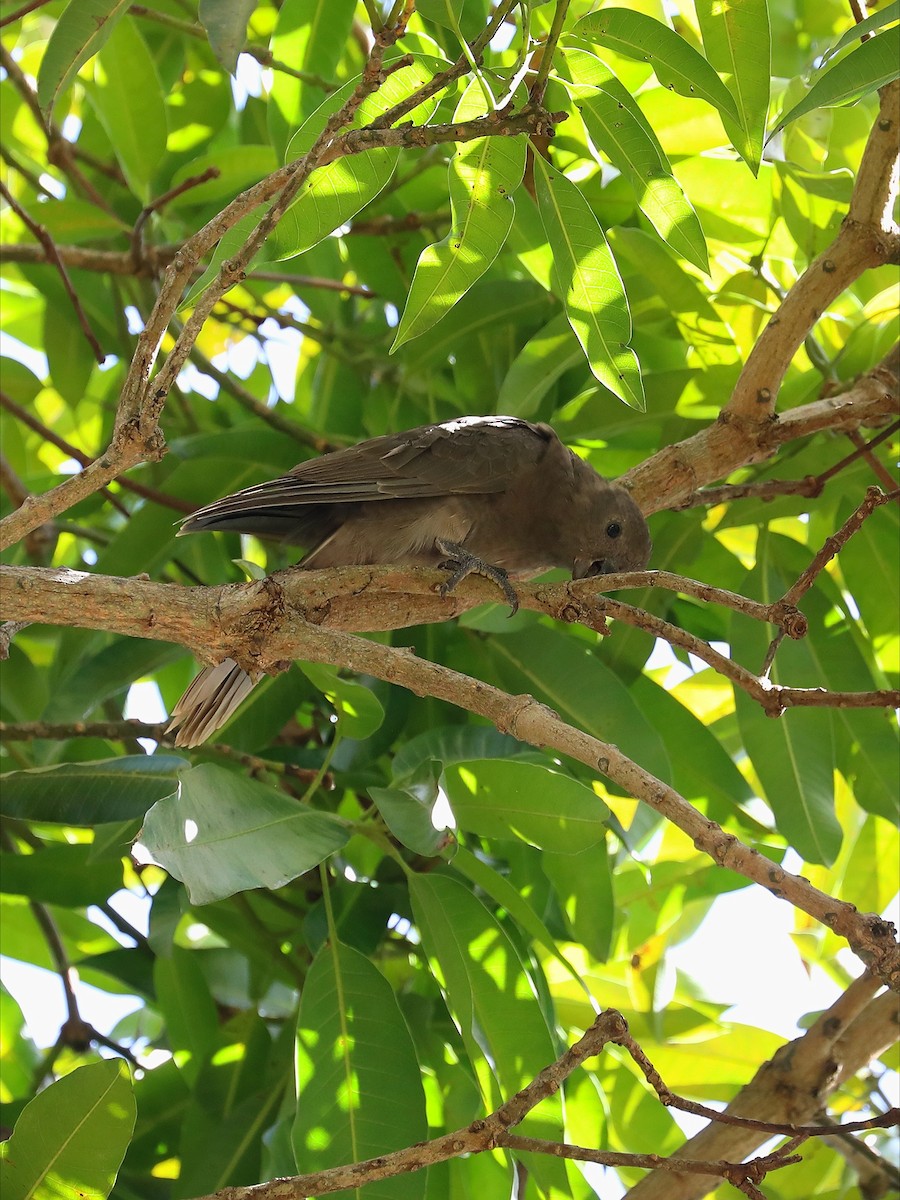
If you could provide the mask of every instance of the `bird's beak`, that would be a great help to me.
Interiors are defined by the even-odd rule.
[[[596,560],[588,557],[577,557],[574,561],[572,575],[575,580],[583,579],[597,573],[593,568]]]

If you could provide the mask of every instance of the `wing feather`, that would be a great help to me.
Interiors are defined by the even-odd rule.
[[[390,499],[407,499],[465,494],[486,494],[505,490],[521,471],[531,468],[545,453],[554,433],[546,426],[506,416],[464,417],[441,424],[422,426],[402,434],[387,435],[301,463],[287,475],[250,487],[202,508],[185,521],[179,533],[224,527],[244,532],[266,532],[268,510],[276,526],[289,523],[292,509],[302,509],[294,518],[303,521],[303,510],[315,506],[335,506]],[[252,525],[253,513],[261,518]]]

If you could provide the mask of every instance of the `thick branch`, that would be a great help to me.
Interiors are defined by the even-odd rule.
[[[868,973],[857,979],[803,1036],[781,1047],[770,1061],[762,1065],[751,1082],[735,1098],[725,1112],[741,1116],[762,1115],[768,1120],[801,1123],[815,1117],[832,1093],[897,1041],[899,1016],[897,996],[890,992],[874,997],[879,983]],[[752,1129],[712,1123],[682,1146],[678,1154],[693,1159],[743,1159],[767,1139]],[[664,1174],[649,1175],[628,1192],[629,1200],[698,1200],[718,1185],[718,1178]]]
[[[900,346],[895,346],[880,363],[845,392],[795,408],[760,425],[748,426],[747,422],[735,421],[726,409],[712,425],[680,442],[668,446],[623,476],[640,506],[648,514],[682,503],[704,485],[724,478],[740,467],[767,460],[786,442],[828,430],[847,432],[865,426],[877,426],[895,418],[900,407]]]
[[[900,260],[900,232],[892,225],[890,210],[894,170],[898,154],[898,130],[900,126],[900,81],[895,81],[882,90],[881,106],[862,157],[847,216],[835,240],[810,265],[791,289],[753,347],[726,409],[733,419],[759,424],[769,420],[774,412],[777,394],[792,359],[819,318],[842,292],[869,268]]]
[[[357,628],[365,594],[375,581],[403,586],[407,608],[397,595],[379,610],[394,612],[393,620],[377,627],[395,627],[414,610],[416,623],[434,605],[433,620],[454,616],[475,599],[495,598],[488,581],[477,581],[466,591],[469,601],[444,599],[432,592],[410,597],[409,580],[420,580],[423,594],[434,584],[432,571],[400,573],[388,568],[347,568],[325,572],[288,572],[257,583],[220,588],[181,589],[140,580],[120,580],[63,570],[4,567],[4,616],[79,625],[181,643],[206,658],[211,645],[219,648],[215,658],[233,657],[249,670],[275,669],[292,659],[329,663],[404,686],[416,694],[435,696],[484,717],[521,740],[563,753],[602,773],[683,830],[702,852],[804,911],[841,936],[882,979],[900,988],[900,960],[893,939],[893,926],[874,915],[860,915],[852,905],[838,902],[748,847],[705,818],[672,788],[623,755],[618,749],[566,724],[557,714],[529,696],[512,697],[498,689],[436,664],[418,659],[408,650],[380,645],[328,627],[342,619]],[[339,605],[325,581],[352,581],[356,585]]]

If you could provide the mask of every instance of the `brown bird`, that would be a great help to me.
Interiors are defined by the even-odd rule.
[[[507,416],[464,417],[380,437],[299,464],[286,475],[215,501],[186,519],[178,535],[213,529],[245,533],[311,547],[299,566],[309,569],[358,564],[443,565],[454,569],[440,590],[445,595],[472,571],[494,579],[515,611],[519,603],[508,576],[527,578],[552,567],[565,567],[578,579],[609,572],[644,569],[650,557],[651,539],[642,511],[624,488],[601,477],[592,467],[564,446],[550,426]],[[169,729],[178,729],[175,745],[196,746],[229,718],[256,681],[229,659],[200,673],[174,708]]]

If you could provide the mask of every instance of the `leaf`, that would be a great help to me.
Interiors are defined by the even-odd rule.
[[[900,76],[900,25],[866,41],[821,74],[805,97],[778,120],[773,133],[805,114],[818,108],[839,106],[852,103]]]
[[[336,668],[327,664],[301,663],[300,668],[310,681],[325,695],[336,711],[341,736],[362,740],[371,736],[382,725],[384,718],[384,710],[376,695],[368,688],[354,680],[342,678]]]
[[[418,777],[423,767],[432,761],[445,765],[456,762],[494,757],[509,758],[528,751],[520,741],[489,726],[454,725],[436,727],[414,736],[399,746],[393,760],[394,782],[403,783],[410,777]]]
[[[514,192],[521,182],[525,167],[526,139],[495,136],[476,139],[458,146],[448,168],[452,221],[450,230],[444,239],[425,248],[420,254],[407,300],[391,351],[427,331],[459,300],[490,266],[504,245],[515,216]],[[476,79],[469,85],[454,113],[454,122],[461,122],[485,115],[486,107],[482,82]]]
[[[842,832],[834,812],[835,745],[832,713],[824,709],[792,708],[776,719],[766,716],[761,706],[735,685],[736,712],[743,743],[776,820],[778,830],[806,861],[831,865],[840,849]],[[794,545],[787,539],[763,533],[758,544],[757,565],[739,591],[771,604],[782,595],[793,580],[783,557]],[[778,650],[772,672],[772,681],[797,686],[821,686],[821,679],[807,644],[814,643],[818,630],[802,642],[785,642]],[[736,613],[732,616],[730,640],[734,659],[758,671],[769,637],[764,628]]]
[[[336,816],[306,809],[276,790],[213,765],[205,763],[182,774],[180,794],[156,804],[147,815],[140,840],[158,862],[187,886],[192,904],[205,904],[250,888],[277,888],[311,869],[346,843],[349,833],[346,823]]]
[[[245,44],[247,23],[256,6],[255,0],[200,0],[198,10],[199,19],[206,31],[210,46],[217,59],[230,75],[235,75],[238,56]]]
[[[399,147],[381,147],[337,159],[313,171],[301,187],[296,198],[280,222],[274,238],[279,259],[288,259],[308,250],[346,222],[376,197],[390,180],[400,153]],[[398,103],[408,98],[432,78],[442,65],[439,60],[416,55],[412,64],[392,73],[380,88],[361,103],[346,128],[353,129],[367,125]],[[333,114],[338,112],[360,82],[356,79],[346,84],[326,100],[307,120],[290,141],[286,154],[286,160],[296,160],[311,148]],[[424,124],[437,105],[433,97],[419,105],[404,117],[405,122]]]
[[[129,0],[70,0],[53,29],[38,72],[38,101],[46,115],[50,115],[58,97],[69,85],[80,67],[104,45],[115,25],[127,10]]]
[[[498,677],[499,684],[509,690],[530,692],[551,706],[568,722],[605,741],[613,743],[658,777],[670,778],[671,766],[660,736],[622,681],[588,645],[559,630],[536,625],[522,632],[496,638],[479,646],[479,655],[487,657]]]
[[[133,19],[129,18],[117,24],[97,60],[94,82],[87,89],[130,186],[144,200],[150,200],[150,185],[166,152],[167,136],[167,121],[161,86],[153,59]]]
[[[491,1085],[479,1071],[484,1106],[491,1107],[498,1096],[510,1097],[557,1056],[555,1044],[513,943],[485,906],[461,883],[445,875],[412,875],[409,886],[414,915],[424,949],[434,964],[448,1005],[460,1030],[473,1065],[480,1066],[486,1056],[496,1084]],[[527,1136],[563,1139],[561,1112],[558,1098],[547,1100],[526,1117],[519,1129]],[[538,1172],[537,1160],[530,1160]]]
[[[171,180],[172,188],[203,174],[210,168],[216,168],[218,176],[188,189],[171,200],[166,207],[170,210],[189,208],[213,203],[223,205],[245,189],[276,170],[278,163],[270,146],[243,144],[235,147],[221,148],[193,159],[177,170]]]
[[[430,857],[436,856],[452,837],[446,830],[436,828],[432,819],[432,812],[438,796],[438,783],[441,765],[433,760],[426,760],[413,775],[404,776],[401,782],[395,779],[389,787],[369,786],[368,792],[393,835],[415,853]]]
[[[85,763],[69,763],[8,773],[0,778],[0,812],[5,816],[77,826],[124,820],[143,816],[153,804],[177,791],[179,773],[189,767],[189,761],[173,755],[156,754],[130,756]]]
[[[216,1007],[199,963],[197,952],[174,946],[168,956],[158,955],[153,966],[153,982],[156,1002],[165,1020],[168,1042],[188,1082],[194,1084],[203,1065],[220,1042]]]
[[[326,79],[333,78],[349,38],[356,0],[285,0],[280,9],[271,45],[273,59],[290,65],[295,70],[310,73]],[[280,160],[284,160],[286,148],[293,134],[321,103],[324,97],[323,89],[309,81],[298,79],[282,71],[274,71],[267,109],[268,130],[275,150]]]
[[[894,21],[900,20],[900,0],[893,0],[864,19],[853,24],[841,37],[835,45],[825,52],[822,58],[823,63],[834,56],[847,45],[880,28]]]
[[[331,942],[319,952],[307,973],[298,1013],[296,1051],[297,1111],[291,1134],[298,1171],[318,1172],[337,1165],[364,1160],[411,1145],[428,1135],[425,1101],[415,1047],[393,991],[381,972],[364,956],[340,942]],[[425,1180],[417,1173],[367,1184],[365,1192],[380,1200],[422,1196]]]
[[[108,898],[122,886],[122,866],[120,861],[111,861],[99,864],[90,861],[92,848],[91,844],[69,845],[50,845],[33,853],[27,854],[0,852],[0,890],[6,893],[27,895],[31,900],[71,907],[86,907],[92,904],[104,904]]]
[[[53,386],[68,405],[74,408],[86,393],[96,361],[92,350],[73,312],[71,304],[67,301],[62,305],[58,305],[53,298],[48,296],[44,316],[44,345]]]
[[[542,400],[554,383],[567,371],[584,362],[584,354],[565,314],[561,313],[554,317],[523,346],[506,374],[498,394],[497,411],[511,415],[529,418],[535,417]]]
[[[542,869],[551,882],[571,933],[571,940],[584,945],[594,957],[604,962],[610,957],[616,914],[610,861],[605,845],[598,845],[572,853],[544,853],[541,858]]]
[[[705,239],[697,216],[673,174],[667,158],[654,132],[631,95],[600,59],[576,49],[567,52],[567,61],[576,82],[580,85],[576,102],[592,141],[606,154],[612,164],[630,180],[641,208],[659,235],[678,253],[708,274],[709,266]]]
[[[4,1200],[90,1200],[104,1200],[111,1191],[134,1128],[136,1111],[129,1070],[124,1060],[118,1059],[80,1067],[51,1084],[26,1105],[16,1124],[10,1139],[2,1145],[0,1164]]]
[[[739,114],[732,96],[708,61],[686,41],[665,24],[640,12],[634,12],[621,8],[606,8],[576,21],[574,32],[628,57],[650,64],[662,85],[684,96],[704,99],[723,114],[739,121]]]
[[[574,853],[603,841],[605,834],[604,822],[609,816],[608,809],[592,790],[577,780],[534,763],[488,759],[446,768],[443,784],[460,827],[487,837],[502,838],[517,836],[543,849],[565,853]]]
[[[637,357],[628,344],[632,335],[631,317],[622,281],[604,233],[579,188],[539,156],[535,156],[534,179],[540,213],[553,254],[554,289],[564,302],[569,321],[584,351],[594,376],[629,406],[644,412],[645,400]]]
[[[769,100],[771,64],[771,36],[767,0],[729,0],[725,4],[714,0],[695,0],[695,8],[703,40],[705,54],[712,66],[725,78],[738,109],[738,122],[723,114],[723,123],[736,148],[755,175],[759,169],[763,147]]]
[[[506,910],[520,928],[559,962],[567,973],[574,979],[590,999],[590,992],[578,970],[568,961],[545,925],[525,898],[507,878],[463,846],[458,846],[453,857],[453,867],[494,900],[497,905]],[[608,887],[609,871],[597,871],[598,859],[594,849],[590,857],[594,874],[606,876]]]
[[[194,282],[187,292],[179,307],[179,311],[193,307],[200,297],[217,277],[224,262],[237,254],[254,231],[262,218],[262,212],[247,212],[223,236],[217,244],[208,264],[201,277]],[[246,271],[248,275],[252,273],[252,267],[270,258],[271,248],[267,242],[265,246],[260,248],[247,264]]]

